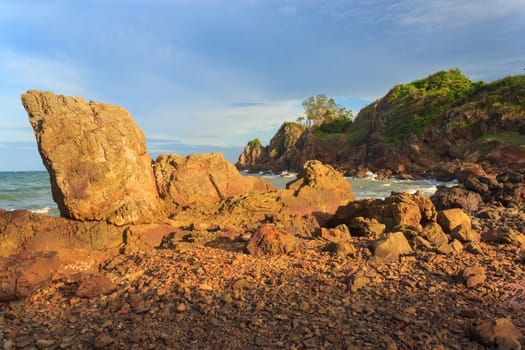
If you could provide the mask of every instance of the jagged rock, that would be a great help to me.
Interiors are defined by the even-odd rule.
[[[34,130],[39,150],[44,163],[50,174],[53,197],[63,217],[88,221],[106,221],[119,225],[153,222],[163,215],[163,208],[158,196],[150,158],[146,153],[145,138],[143,133],[136,125],[127,111],[117,106],[94,102],[87,102],[79,97],[68,97],[47,92],[31,90],[22,95],[22,102],[28,114],[30,122]]]
[[[298,174],[298,179],[288,184],[286,190],[281,192],[281,200],[285,206],[289,208],[291,212],[300,215],[314,214],[320,221],[326,221],[336,212],[339,207],[355,199],[353,195],[350,183],[343,176],[343,175],[328,165],[324,165],[318,161],[309,161],[304,164],[304,169]]]
[[[272,170],[277,173],[284,171],[292,171],[301,169],[306,160],[301,157],[298,158],[295,153],[295,144],[301,136],[306,127],[300,124],[291,122],[285,122],[271,139],[268,146],[263,147],[258,139],[248,142],[240,156],[236,166],[239,169],[246,169],[254,171],[263,171]]]
[[[181,156],[173,154],[169,155],[160,155],[154,165],[154,171],[159,193],[169,212],[174,213],[181,207],[206,202],[215,203],[232,196],[254,191],[263,192],[276,190],[275,186],[265,183],[262,179],[241,175],[233,164],[226,161],[221,153],[195,155]]]
[[[255,256],[274,255],[288,254],[298,249],[298,242],[295,236],[272,225],[265,225],[260,228],[252,237],[248,242],[246,248],[247,252]]]
[[[367,237],[373,239],[380,237],[385,231],[386,225],[381,223],[377,220],[373,218],[355,217],[349,222],[348,226],[353,235]]]
[[[484,321],[478,324],[474,324],[470,330],[470,334],[473,339],[486,346],[495,346],[501,350],[517,350],[521,349],[521,343],[524,337],[520,331],[519,331],[509,318],[499,318],[497,319]]]
[[[465,242],[470,241],[479,241],[479,234],[472,230],[470,217],[466,214],[460,209],[455,208],[453,209],[449,209],[438,212],[437,221],[443,229],[445,233],[450,234],[452,238],[455,238]]]
[[[485,270],[482,266],[478,265],[473,265],[475,266],[468,267],[463,270],[461,274],[461,278],[467,287],[472,288],[484,283],[486,279],[486,274]]]
[[[437,190],[430,198],[438,210],[442,210],[456,208],[462,209],[468,213],[475,213],[483,203],[483,199],[479,193],[473,192],[466,189],[463,186],[459,185],[451,188],[444,186],[438,186]]]
[[[383,237],[377,240],[373,243],[374,255],[382,261],[385,262],[393,262],[398,260],[400,255],[404,255],[412,253],[412,249],[405,236],[402,232],[393,232],[395,233],[390,233]]]
[[[385,199],[368,199],[351,202],[345,206],[341,206],[337,211],[333,220],[333,224],[346,223],[350,223],[354,217],[362,217],[376,220],[381,223],[386,225],[387,229],[392,229],[396,226],[417,226],[435,218],[435,210],[433,205],[429,200],[424,198],[418,193],[412,195],[407,193],[393,193]]]

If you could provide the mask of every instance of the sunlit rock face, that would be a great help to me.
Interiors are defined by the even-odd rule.
[[[117,106],[95,102],[87,102],[79,97],[68,97],[48,92],[30,90],[22,96],[22,102],[28,114],[30,122],[33,128],[43,162],[50,174],[53,196],[63,217],[86,221],[106,221],[118,225],[151,222],[163,214],[162,204],[159,199],[152,167],[152,161],[146,152],[145,137],[126,110]]]
[[[234,165],[225,160],[222,154],[218,153],[198,154],[183,156],[173,154],[159,156],[154,165],[154,171],[160,196],[169,212],[173,213],[184,206],[218,202],[227,198],[237,195],[250,192],[264,192],[277,190],[273,185],[269,184],[258,178],[241,175]]]

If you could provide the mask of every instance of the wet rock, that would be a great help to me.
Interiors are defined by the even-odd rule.
[[[102,275],[96,275],[87,277],[81,280],[80,284],[76,291],[76,296],[84,298],[93,298],[113,292],[117,287],[113,281],[109,277]]]
[[[225,160],[222,154],[218,153],[198,154],[186,156],[180,156],[175,154],[159,156],[154,165],[154,172],[160,195],[170,213],[174,213],[181,207],[204,202],[210,202],[215,203],[230,197],[244,193],[256,191],[261,192],[273,191],[277,189],[272,185],[268,184],[259,178],[241,175],[234,165]]]
[[[475,287],[484,283],[486,279],[486,274],[485,270],[482,266],[478,265],[474,265],[466,268],[461,272],[461,278],[467,287],[471,288]]]
[[[521,343],[523,339],[523,335],[515,326],[509,318],[499,318],[497,319],[484,321],[478,324],[474,324],[470,330],[470,334],[472,338],[481,344],[487,346],[495,346],[499,349],[512,350],[518,350],[522,348]]]
[[[250,238],[246,247],[247,252],[255,256],[273,255],[288,254],[298,249],[298,242],[295,236],[272,225],[264,225]]]
[[[383,237],[377,240],[373,244],[374,256],[378,258],[384,262],[393,262],[398,260],[400,255],[411,254],[413,251],[407,240],[405,236],[402,232],[393,232],[395,233],[390,233]]]
[[[22,96],[22,102],[27,112],[37,140],[39,150],[45,165],[50,174],[53,197],[63,217],[81,220],[96,221],[106,221],[119,225],[152,222],[163,216],[163,206],[159,199],[151,165],[152,161],[147,154],[144,134],[136,125],[127,111],[117,106],[94,102],[87,102],[79,97],[68,97],[47,92],[30,90]]]

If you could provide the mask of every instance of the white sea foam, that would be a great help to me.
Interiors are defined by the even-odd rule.
[[[31,212],[39,214],[47,214],[53,209],[50,207],[45,207],[41,209],[31,210]]]

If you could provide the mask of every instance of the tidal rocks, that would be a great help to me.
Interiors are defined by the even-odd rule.
[[[22,102],[28,114],[44,164],[50,173],[53,196],[63,217],[86,221],[106,221],[118,225],[132,224],[152,222],[163,216],[163,208],[159,199],[151,165],[152,161],[146,153],[145,138],[143,133],[136,125],[127,111],[117,106],[95,102],[87,102],[79,97],[68,97],[47,92],[31,90],[22,95]]]
[[[346,181],[342,174],[328,165],[324,165],[318,161],[307,161],[297,179],[287,185],[287,190],[281,192],[281,201],[294,213],[300,215],[313,214],[321,220],[325,220],[336,212],[339,207],[355,199],[353,195],[350,183]]]
[[[154,173],[160,196],[171,214],[181,207],[206,202],[215,203],[235,195],[250,192],[264,192],[277,190],[274,186],[266,183],[261,179],[241,175],[233,164],[226,161],[222,154],[216,153],[184,156],[174,155],[162,155],[158,157],[154,165]]]
[[[362,217],[376,220],[381,223],[385,224],[387,229],[392,229],[396,226],[416,226],[426,222],[434,220],[436,216],[436,211],[431,201],[417,193],[413,195],[406,193],[393,193],[385,199],[368,199],[350,202],[348,205],[340,207],[335,214],[333,224],[348,223],[354,218]]]

